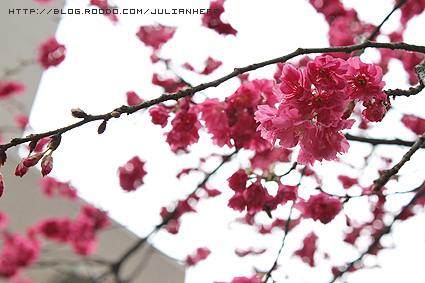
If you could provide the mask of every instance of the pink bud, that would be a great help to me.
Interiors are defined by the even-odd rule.
[[[4,186],[3,177],[1,173],[0,174],[0,197],[1,197],[4,191]]]
[[[42,170],[41,172],[43,177],[49,174],[51,171],[53,167],[53,158],[49,155],[43,157],[41,165]]]
[[[24,165],[23,163],[24,159],[22,159],[20,163],[17,166],[15,172],[15,176],[19,176],[20,177],[24,176],[27,172],[29,168],[25,166]]]
[[[23,165],[26,167],[31,167],[37,164],[39,160],[43,157],[44,153],[45,152],[41,152],[32,155],[23,160]]]

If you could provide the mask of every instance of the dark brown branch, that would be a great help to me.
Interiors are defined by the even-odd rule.
[[[397,89],[390,89],[382,91],[389,97],[391,96],[394,98],[397,96],[404,96],[409,97],[410,95],[414,95],[419,93],[420,92],[424,89],[424,85],[423,84],[419,84],[419,85],[415,87],[411,87],[407,90]]]
[[[175,217],[178,212],[177,206],[173,211],[168,214],[166,218],[164,218],[162,222],[155,227],[146,237],[142,238],[138,241],[125,252],[119,259],[119,260],[112,264],[110,268],[111,272],[117,279],[120,283],[119,276],[119,272],[122,265],[129,257],[145,244],[145,243],[149,238],[163,227],[168,224],[169,221]],[[224,156],[221,163],[212,171],[207,175],[205,177],[201,183],[200,182],[190,195],[194,194],[207,183],[211,176],[215,174],[224,164],[231,160],[232,156],[236,154],[239,151],[235,151],[228,155]]]
[[[310,48],[299,48],[293,52],[277,58],[249,65],[242,68],[237,68],[232,72],[227,75],[213,81],[182,90],[172,94],[164,94],[157,98],[134,106],[128,106],[124,105],[108,113],[100,115],[90,115],[78,122],[62,128],[38,134],[34,134],[23,138],[14,138],[8,143],[0,145],[0,151],[6,151],[7,149],[33,140],[37,140],[57,134],[61,134],[88,123],[99,120],[108,120],[113,117],[112,113],[117,112],[121,114],[131,114],[138,111],[169,100],[176,100],[193,95],[193,94],[211,87],[216,87],[226,81],[243,73],[261,68],[273,64],[285,62],[290,59],[300,55],[316,53],[328,53],[343,52],[348,53],[365,48],[382,48],[394,50],[399,49],[409,51],[417,52],[425,54],[425,46],[421,46],[413,45],[401,42],[397,43],[384,43],[367,41],[362,43],[354,45],[338,47]]]
[[[386,17],[374,30],[369,36],[369,37],[366,39],[370,41],[375,39],[375,37],[379,32],[385,22],[390,18],[392,14],[404,4],[407,0],[401,0],[397,2],[397,3],[392,10]]]
[[[356,259],[348,264],[343,270],[336,274],[335,274],[333,279],[328,283],[333,283],[344,274],[350,271],[351,268],[358,262],[362,260],[365,255],[370,254],[377,248],[382,237],[387,234],[391,232],[391,229],[395,222],[403,217],[410,208],[421,198],[425,196],[425,180],[421,185],[413,190],[411,191],[418,191],[408,204],[404,206],[402,210],[394,217],[392,221],[388,226],[384,226],[377,235],[374,236],[373,242],[369,245],[368,249],[364,252]]]
[[[386,139],[380,139],[361,137],[352,135],[347,133],[345,136],[347,140],[356,141],[366,143],[368,143],[372,145],[395,145],[406,146],[410,147],[414,145],[415,141],[407,141],[399,139],[388,140]],[[425,148],[425,144],[420,147]]]
[[[377,192],[381,190],[383,186],[387,183],[391,176],[393,176],[398,173],[398,172],[405,163],[410,160],[411,156],[422,146],[425,144],[425,134],[421,135],[418,139],[413,145],[408,152],[406,152],[400,161],[390,169],[389,170],[385,170],[383,174],[378,179],[374,181],[374,183],[372,191]]]

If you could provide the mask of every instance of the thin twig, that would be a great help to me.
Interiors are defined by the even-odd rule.
[[[334,278],[328,283],[333,283],[344,274],[350,271],[351,268],[358,262],[362,260],[364,256],[373,252],[377,248],[382,237],[387,234],[391,232],[391,229],[395,222],[403,217],[408,210],[415,204],[417,200],[425,196],[425,180],[421,185],[413,190],[411,191],[418,191],[408,204],[404,206],[402,210],[394,217],[392,221],[388,226],[384,226],[377,235],[374,236],[373,242],[369,245],[368,249],[364,252],[356,259],[351,262],[341,271],[334,275]]]
[[[282,241],[282,243],[275,260],[272,266],[269,271],[265,274],[265,278],[262,281],[262,283],[265,283],[270,279],[271,275],[271,274],[276,267],[281,253],[285,244],[285,241],[290,229],[291,216],[295,202],[292,202],[292,204],[290,210],[289,215],[285,224],[285,228],[284,235]]]
[[[410,160],[411,156],[420,148],[424,145],[425,141],[425,132],[413,145],[408,152],[406,152],[400,161],[390,169],[384,171],[380,178],[376,179],[373,186],[372,191],[377,192],[381,190],[384,185],[388,182],[391,176],[393,176],[398,173],[398,172],[405,163]]]
[[[119,276],[120,268],[125,261],[140,248],[142,247],[149,238],[163,227],[168,224],[169,221],[175,217],[178,212],[177,206],[174,210],[167,215],[160,224],[156,225],[154,229],[145,237],[139,240],[132,246],[121,256],[120,256],[119,260],[114,263],[110,265],[110,271],[117,279],[120,283]],[[202,182],[197,185],[197,186],[191,194],[191,195],[195,193],[206,184],[209,179],[213,175],[226,163],[231,159],[233,155],[234,155],[239,151],[235,151],[228,155],[224,156],[221,163],[213,170],[207,175],[205,177]]]
[[[409,146],[409,147],[413,146],[415,142],[413,141],[407,141],[399,139],[385,140],[387,139],[380,139],[361,137],[352,135],[347,133],[345,136],[347,140],[356,141],[366,143],[368,143],[372,145],[392,145]],[[425,148],[425,144],[421,147]]]

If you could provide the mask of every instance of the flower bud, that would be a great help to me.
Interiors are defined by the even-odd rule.
[[[117,111],[113,111],[112,113],[111,111],[111,116],[115,118],[119,118],[121,114],[121,113]]]
[[[23,162],[22,162],[25,167],[31,167],[37,164],[39,160],[43,157],[44,153],[45,152],[40,152],[42,153],[37,153],[30,156],[24,159]]]
[[[0,166],[3,166],[6,161],[7,157],[6,152],[4,151],[0,151]]]
[[[51,171],[53,167],[53,158],[49,155],[45,155],[47,156],[44,156],[41,162],[41,168],[42,168],[41,172],[43,177],[49,174]]]
[[[107,120],[104,120],[100,125],[98,128],[98,134],[101,134],[105,131],[107,123]]]
[[[56,150],[59,145],[61,141],[61,135],[57,134],[59,135],[55,135],[51,137],[51,139],[48,144],[48,148],[52,150]]]
[[[23,163],[24,159],[22,159],[20,163],[17,166],[15,170],[15,176],[19,176],[20,177],[24,176],[27,172],[29,168],[25,166],[24,165]]]
[[[72,108],[71,111],[72,116],[76,118],[86,118],[88,116],[82,109],[78,108]]]
[[[1,197],[4,191],[4,186],[3,177],[1,173],[0,174],[0,197]]]

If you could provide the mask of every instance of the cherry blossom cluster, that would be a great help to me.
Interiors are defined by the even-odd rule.
[[[386,96],[381,90],[385,84],[382,80],[382,72],[381,67],[361,62],[358,56],[345,60],[327,55],[316,57],[313,61],[309,62],[304,70],[297,69],[290,64],[285,64],[282,71],[281,82],[274,87],[274,94],[282,99],[278,106],[270,105],[260,105],[255,115],[255,120],[261,123],[258,128],[263,138],[274,144],[278,139],[280,145],[285,148],[291,148],[300,143],[300,151],[298,157],[298,164],[309,164],[313,165],[315,161],[330,160],[335,160],[338,153],[346,153],[350,146],[341,131],[352,127],[354,120],[349,118],[356,102],[362,101],[365,108],[362,113],[362,117],[368,121],[381,121],[387,110],[388,103]]]
[[[58,218],[52,217],[41,220],[32,228],[31,232],[35,235],[44,237],[55,242],[69,244],[73,249],[76,254],[87,256],[91,255],[96,249],[97,234],[102,230],[110,226],[111,223],[107,213],[89,205],[84,205],[74,220],[67,217]]]

